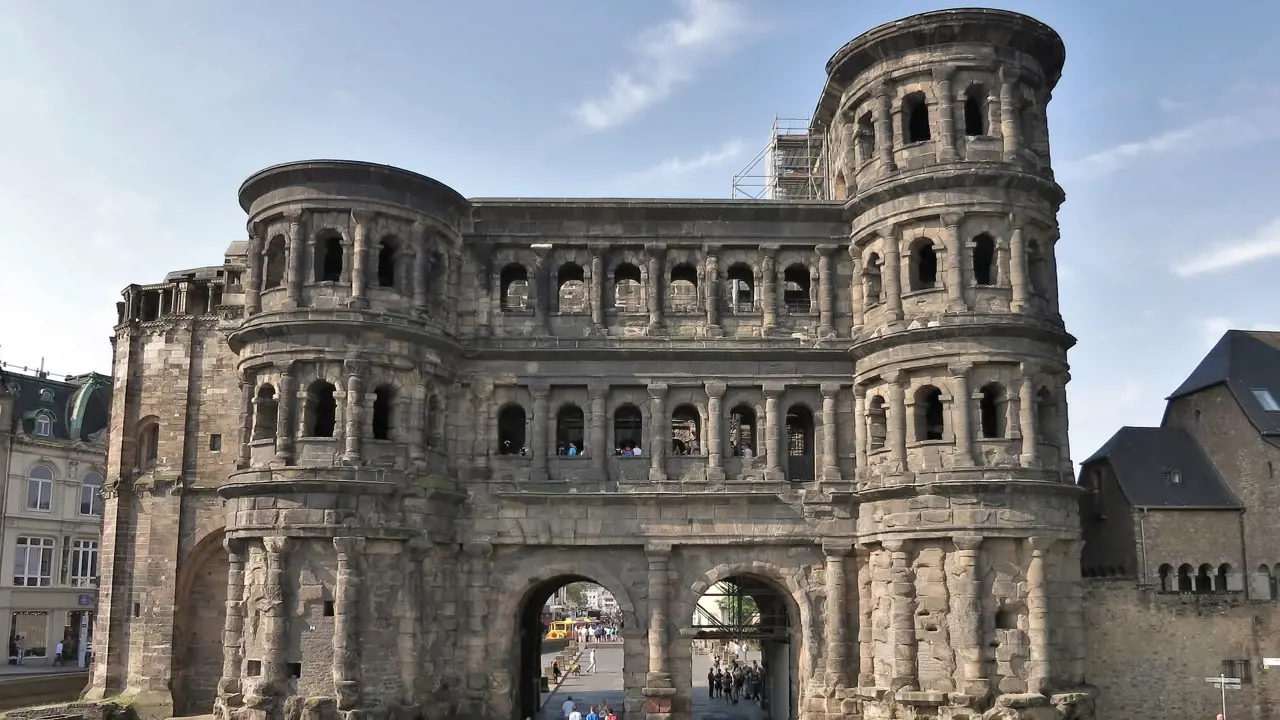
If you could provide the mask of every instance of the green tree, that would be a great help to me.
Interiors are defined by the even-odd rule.
[[[581,608],[586,604],[586,590],[592,584],[584,582],[574,582],[566,586],[566,598],[570,606]]]
[[[760,612],[755,600],[749,596],[735,594],[718,598],[717,603],[720,610],[722,620],[725,624],[742,626],[758,624]]]

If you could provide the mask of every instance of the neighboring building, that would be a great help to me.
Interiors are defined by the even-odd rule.
[[[1103,689],[1098,712],[1116,717],[1144,715],[1153,697],[1188,717],[1212,717],[1221,703],[1221,693],[1204,679],[1221,673],[1242,679],[1241,690],[1227,692],[1233,717],[1270,718],[1280,713],[1280,674],[1273,678],[1264,667],[1265,658],[1280,658],[1280,479],[1280,333],[1228,331],[1169,398],[1160,427],[1124,427],[1083,463],[1080,483],[1087,491],[1080,504],[1085,543],[1082,559],[1090,628],[1090,675]]]
[[[774,718],[1042,716],[1051,702],[1070,718],[1092,718],[1080,586],[1078,495],[1067,439],[1068,335],[1059,312],[1054,257],[1063,192],[1052,177],[1046,110],[1066,55],[1058,34],[1032,18],[999,10],[958,10],[922,14],[869,31],[835,53],[805,143],[821,138],[820,184],[848,196],[782,200],[468,199],[433,178],[386,166],[344,161],[295,162],[258,171],[239,188],[250,237],[231,246],[220,263],[126,289],[118,310],[104,536],[103,612],[89,697],[128,693],[131,709],[147,717],[215,713],[222,718],[529,718],[540,708],[541,608],[562,584],[589,581],[609,589],[622,613],[625,709],[630,720],[685,720],[692,710],[692,619],[701,595],[723,583],[751,602],[744,621],[760,645]],[[747,627],[695,631],[699,639],[733,639]]]
[[[100,494],[106,470],[106,433],[111,396],[111,378],[93,373],[56,380],[43,373],[31,375],[0,369],[0,466],[5,469],[7,481],[0,503],[0,570],[0,617],[8,628],[8,662],[42,666],[53,663],[56,644],[62,640],[69,664],[84,660],[82,651],[89,651],[99,578],[99,549],[103,500]]]

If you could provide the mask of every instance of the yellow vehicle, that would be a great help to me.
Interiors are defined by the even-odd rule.
[[[566,639],[572,637],[574,627],[580,623],[576,620],[559,620],[551,623],[545,638],[547,640],[557,640]]]

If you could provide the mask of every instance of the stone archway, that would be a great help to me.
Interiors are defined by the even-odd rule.
[[[179,570],[176,587],[172,663],[173,708],[176,716],[198,715],[212,712],[222,672],[223,656],[223,630],[227,598],[228,556],[223,544],[225,533],[219,528],[199,541]]]

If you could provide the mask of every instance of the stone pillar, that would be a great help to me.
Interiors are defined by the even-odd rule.
[[[293,464],[295,426],[294,422],[297,393],[294,376],[291,366],[286,366],[280,371],[278,395],[276,437],[275,442],[276,451],[274,459],[275,463],[286,465]]]
[[[836,331],[833,324],[833,278],[831,254],[837,249],[835,245],[819,245],[816,249],[818,254],[819,292],[818,302],[819,314],[819,325],[818,334],[823,337],[834,335]]]
[[[1046,265],[1045,280],[1045,290],[1050,312],[1055,315],[1060,315],[1058,288],[1058,276],[1056,260],[1056,243],[1060,238],[1059,231],[1055,228],[1046,235],[1043,242],[1044,256]]]
[[[823,445],[821,479],[830,482],[837,482],[841,480],[838,458],[838,442],[836,400],[841,387],[839,382],[823,382],[820,386],[823,399],[821,412]]]
[[[425,366],[421,366],[418,372],[419,381],[412,388],[411,414],[412,420],[409,424],[409,452],[411,466],[419,468],[425,464],[424,455],[429,444],[430,424],[432,419],[427,417],[427,410],[431,388],[425,379],[429,374],[429,369]]]
[[[855,476],[861,474],[867,463],[868,443],[868,430],[866,412],[866,398],[867,390],[865,386],[856,383],[853,387],[855,402],[854,416],[855,450]]]
[[[1063,372],[1055,396],[1058,421],[1056,425],[1056,440],[1059,450],[1059,464],[1063,482],[1074,484],[1074,464],[1071,459],[1069,435],[1069,411],[1066,387],[1070,380],[1069,372]]]
[[[965,280],[964,263],[965,259],[964,246],[960,238],[959,226],[964,216],[959,213],[948,213],[941,216],[945,227],[944,242],[947,254],[946,279],[948,307],[949,312],[964,312],[969,310],[965,294]]]
[[[263,537],[266,554],[266,573],[264,593],[268,608],[263,621],[266,631],[263,637],[263,669],[270,694],[280,694],[289,676],[286,665],[288,660],[289,614],[284,595],[286,556],[293,546],[293,539],[277,536]]]
[[[288,285],[289,301],[292,307],[298,307],[302,305],[303,274],[305,270],[304,257],[307,245],[303,230],[302,215],[301,211],[291,211],[286,217],[288,221],[289,233],[288,266]]]
[[[894,158],[894,136],[892,123],[890,90],[886,84],[880,84],[875,89],[876,100],[874,129],[876,146],[879,153],[880,172],[881,176],[897,170]]]
[[[425,224],[421,222],[416,222],[412,224],[411,235],[411,244],[415,250],[413,280],[413,304],[414,308],[424,313],[428,311],[428,281],[430,274],[430,262],[431,250]],[[440,291],[439,287],[435,289],[436,293]]]
[[[656,334],[662,326],[662,319],[663,290],[665,286],[663,272],[663,257],[665,253],[665,246],[657,243],[650,243],[645,246],[648,254],[647,266],[648,270],[648,303],[649,319],[648,330],[649,334]]]
[[[1028,363],[1022,363],[1021,368],[1022,375],[1019,381],[1019,420],[1022,448],[1020,456],[1020,464],[1026,468],[1034,468],[1039,467],[1038,449],[1039,438],[1036,423],[1035,393],[1034,384],[1034,370]]]
[[[767,335],[773,332],[776,326],[777,303],[775,255],[779,246],[761,246],[761,303],[763,332]]]
[[[591,271],[589,297],[591,317],[595,332],[602,334],[606,331],[603,308],[606,283],[603,254],[607,249],[603,246],[593,246],[590,247],[593,253],[591,264]]]
[[[261,291],[263,282],[262,273],[265,260],[264,255],[265,229],[262,223],[253,223],[251,227],[251,233],[248,250],[248,263],[247,276],[245,280],[245,317],[261,313]]]
[[[361,446],[364,429],[362,419],[365,397],[363,376],[366,368],[364,362],[347,360],[344,364],[346,375],[346,387],[344,403],[344,446],[343,463],[349,465],[362,465]]]
[[[550,420],[548,406],[549,385],[544,382],[534,382],[529,384],[529,391],[533,398],[532,437],[530,450],[532,454],[532,478],[536,481],[546,481],[548,477],[548,467],[549,439],[548,426]]]
[[[368,254],[368,232],[374,220],[374,213],[356,210],[351,213],[352,222],[354,226],[353,237],[353,244],[350,267],[351,296],[358,306],[365,306],[367,302],[368,271],[367,266]]]
[[[887,430],[891,456],[890,463],[893,473],[907,473],[907,424],[904,383],[906,379],[902,371],[894,371],[884,376],[889,389],[888,426]]]
[[[947,366],[953,377],[952,393],[953,397],[951,417],[954,430],[954,439],[956,446],[954,465],[958,467],[970,467],[974,465],[971,423],[971,401],[968,377],[973,366],[964,362]]]
[[[666,720],[670,718],[672,699],[676,693],[668,662],[667,645],[668,561],[671,550],[670,544],[650,543],[645,547],[648,566],[648,611],[649,668],[643,693],[646,698],[645,711],[647,720]]]
[[[456,335],[459,331],[458,306],[458,298],[462,282],[463,251],[460,240],[455,238],[448,241],[448,249],[442,256],[443,269],[440,276],[444,278],[444,286],[439,293],[441,312],[446,329]]]
[[[899,322],[903,319],[902,290],[901,279],[901,263],[898,238],[896,229],[889,227],[880,231],[883,253],[882,283],[887,309],[887,319],[890,323]]]
[[[1027,665],[1028,683],[1028,692],[1043,693],[1048,691],[1049,680],[1052,676],[1049,635],[1049,613],[1045,556],[1055,541],[1050,538],[1034,537],[1028,539],[1031,555],[1027,572],[1027,595],[1029,658]]]
[[[223,668],[218,690],[218,704],[225,708],[237,707],[242,703],[241,670],[243,659],[243,630],[245,614],[244,598],[245,582],[245,549],[243,540],[225,537],[223,543],[228,555],[229,566],[228,570],[226,610],[223,635]]]
[[[825,557],[825,580],[827,595],[824,607],[824,626],[826,637],[826,683],[832,687],[848,686],[847,665],[847,626],[846,559],[852,548],[850,543],[823,543],[823,550]]]
[[[651,415],[650,422],[651,447],[649,451],[651,459],[651,466],[649,477],[650,482],[665,482],[667,478],[665,471],[665,461],[666,446],[670,441],[671,427],[664,408],[664,397],[669,387],[664,383],[654,383],[649,385]]]
[[[961,692],[970,696],[986,697],[990,689],[990,682],[987,676],[984,657],[982,596],[983,590],[981,575],[978,569],[979,553],[983,538],[975,535],[960,535],[953,538],[956,549],[955,565],[961,576],[956,580],[952,594],[952,620],[955,630],[952,636],[952,645],[961,666],[963,682],[960,688]]]
[[[361,617],[360,598],[363,582],[361,563],[366,539],[358,537],[335,537],[333,541],[337,556],[336,584],[334,594],[333,650],[332,671],[338,710],[345,712],[356,709],[360,704],[361,680],[361,658],[359,638],[359,626]]]
[[[917,667],[916,663],[917,643],[914,614],[915,610],[914,584],[911,566],[910,540],[895,540],[884,541],[883,547],[891,553],[892,561],[890,590],[891,594],[890,633],[894,647],[894,657],[890,688],[895,691],[912,691],[918,689]]]
[[[1062,583],[1068,588],[1066,599],[1066,624],[1068,641],[1070,649],[1069,682],[1074,685],[1084,684],[1087,658],[1084,598],[1081,578],[1080,561],[1083,544],[1081,540],[1067,541],[1066,552],[1063,561],[1065,565],[1061,574]]]
[[[713,246],[704,246],[703,250],[706,255],[705,268],[703,282],[705,290],[704,297],[708,335],[719,336],[723,333],[719,321],[719,278],[717,248]]]
[[[1018,78],[1014,70],[1008,67],[1001,67],[998,72],[1000,84],[1000,117],[1001,133],[1003,140],[1003,161],[1011,163],[1018,163],[1022,145],[1017,109],[1016,85]]]
[[[254,383],[242,381],[240,383],[242,412],[241,417],[241,434],[237,467],[241,469],[249,467],[251,463],[251,443],[254,438],[254,427],[257,421],[258,413],[257,409],[258,403]]]
[[[722,424],[722,412],[721,401],[727,389],[726,383],[718,381],[710,381],[703,384],[708,398],[706,443],[707,455],[707,473],[709,481],[722,481],[726,478],[722,466],[723,451]]]
[[[606,421],[607,411],[606,407],[607,385],[593,385],[589,387],[591,400],[590,437],[587,441],[587,449],[594,478],[599,481],[607,480],[607,458],[611,453],[608,448],[608,437],[606,427]]]
[[[1011,231],[1009,237],[1009,280],[1011,288],[1011,298],[1010,311],[1016,313],[1026,312],[1028,303],[1028,273],[1026,252],[1021,218],[1011,213],[1009,220]]]
[[[488,646],[487,629],[490,623],[488,616],[489,606],[486,600],[489,590],[489,577],[493,545],[486,542],[468,542],[463,545],[467,566],[465,594],[467,598],[465,623],[461,627],[466,638],[464,642],[467,692],[463,700],[463,705],[474,706],[477,711],[484,701],[489,683],[489,668],[486,661]],[[479,712],[464,710],[462,716],[480,717]]]
[[[473,449],[474,463],[477,469],[483,470],[489,468],[489,459],[492,452],[492,445],[491,438],[496,420],[492,415],[494,410],[492,400],[494,389],[492,381],[486,380],[478,380],[472,386],[472,390],[475,396],[475,422],[476,426],[475,443]]]
[[[535,321],[541,333],[551,335],[550,319],[551,289],[549,263],[549,255],[552,248],[551,244],[536,244],[531,246],[535,256],[533,282]]]
[[[402,688],[401,705],[408,707],[420,705],[422,691],[419,687],[421,671],[420,650],[423,640],[422,600],[424,593],[423,564],[432,543],[424,537],[418,536],[404,543],[402,563],[402,591],[399,611],[400,621],[397,646]]]
[[[948,65],[941,67],[935,68],[933,73],[938,102],[938,111],[941,145],[938,154],[940,162],[955,162],[958,158],[956,150],[956,124],[954,114],[954,99],[951,80],[956,70],[955,66]]]
[[[767,383],[762,387],[766,397],[765,424],[766,478],[771,481],[777,481],[783,479],[784,475],[781,462],[782,458],[780,453],[782,428],[779,404],[780,397],[785,389],[785,385],[780,383]]]
[[[849,290],[852,325],[851,336],[856,337],[864,322],[865,294],[862,274],[864,270],[860,249],[851,242],[847,249],[852,263],[852,272]]]
[[[874,662],[874,606],[872,589],[874,578],[874,552],[867,544],[858,544],[857,566],[859,625],[857,639],[859,654],[859,663],[857,681],[859,687],[869,688],[876,686]]]

